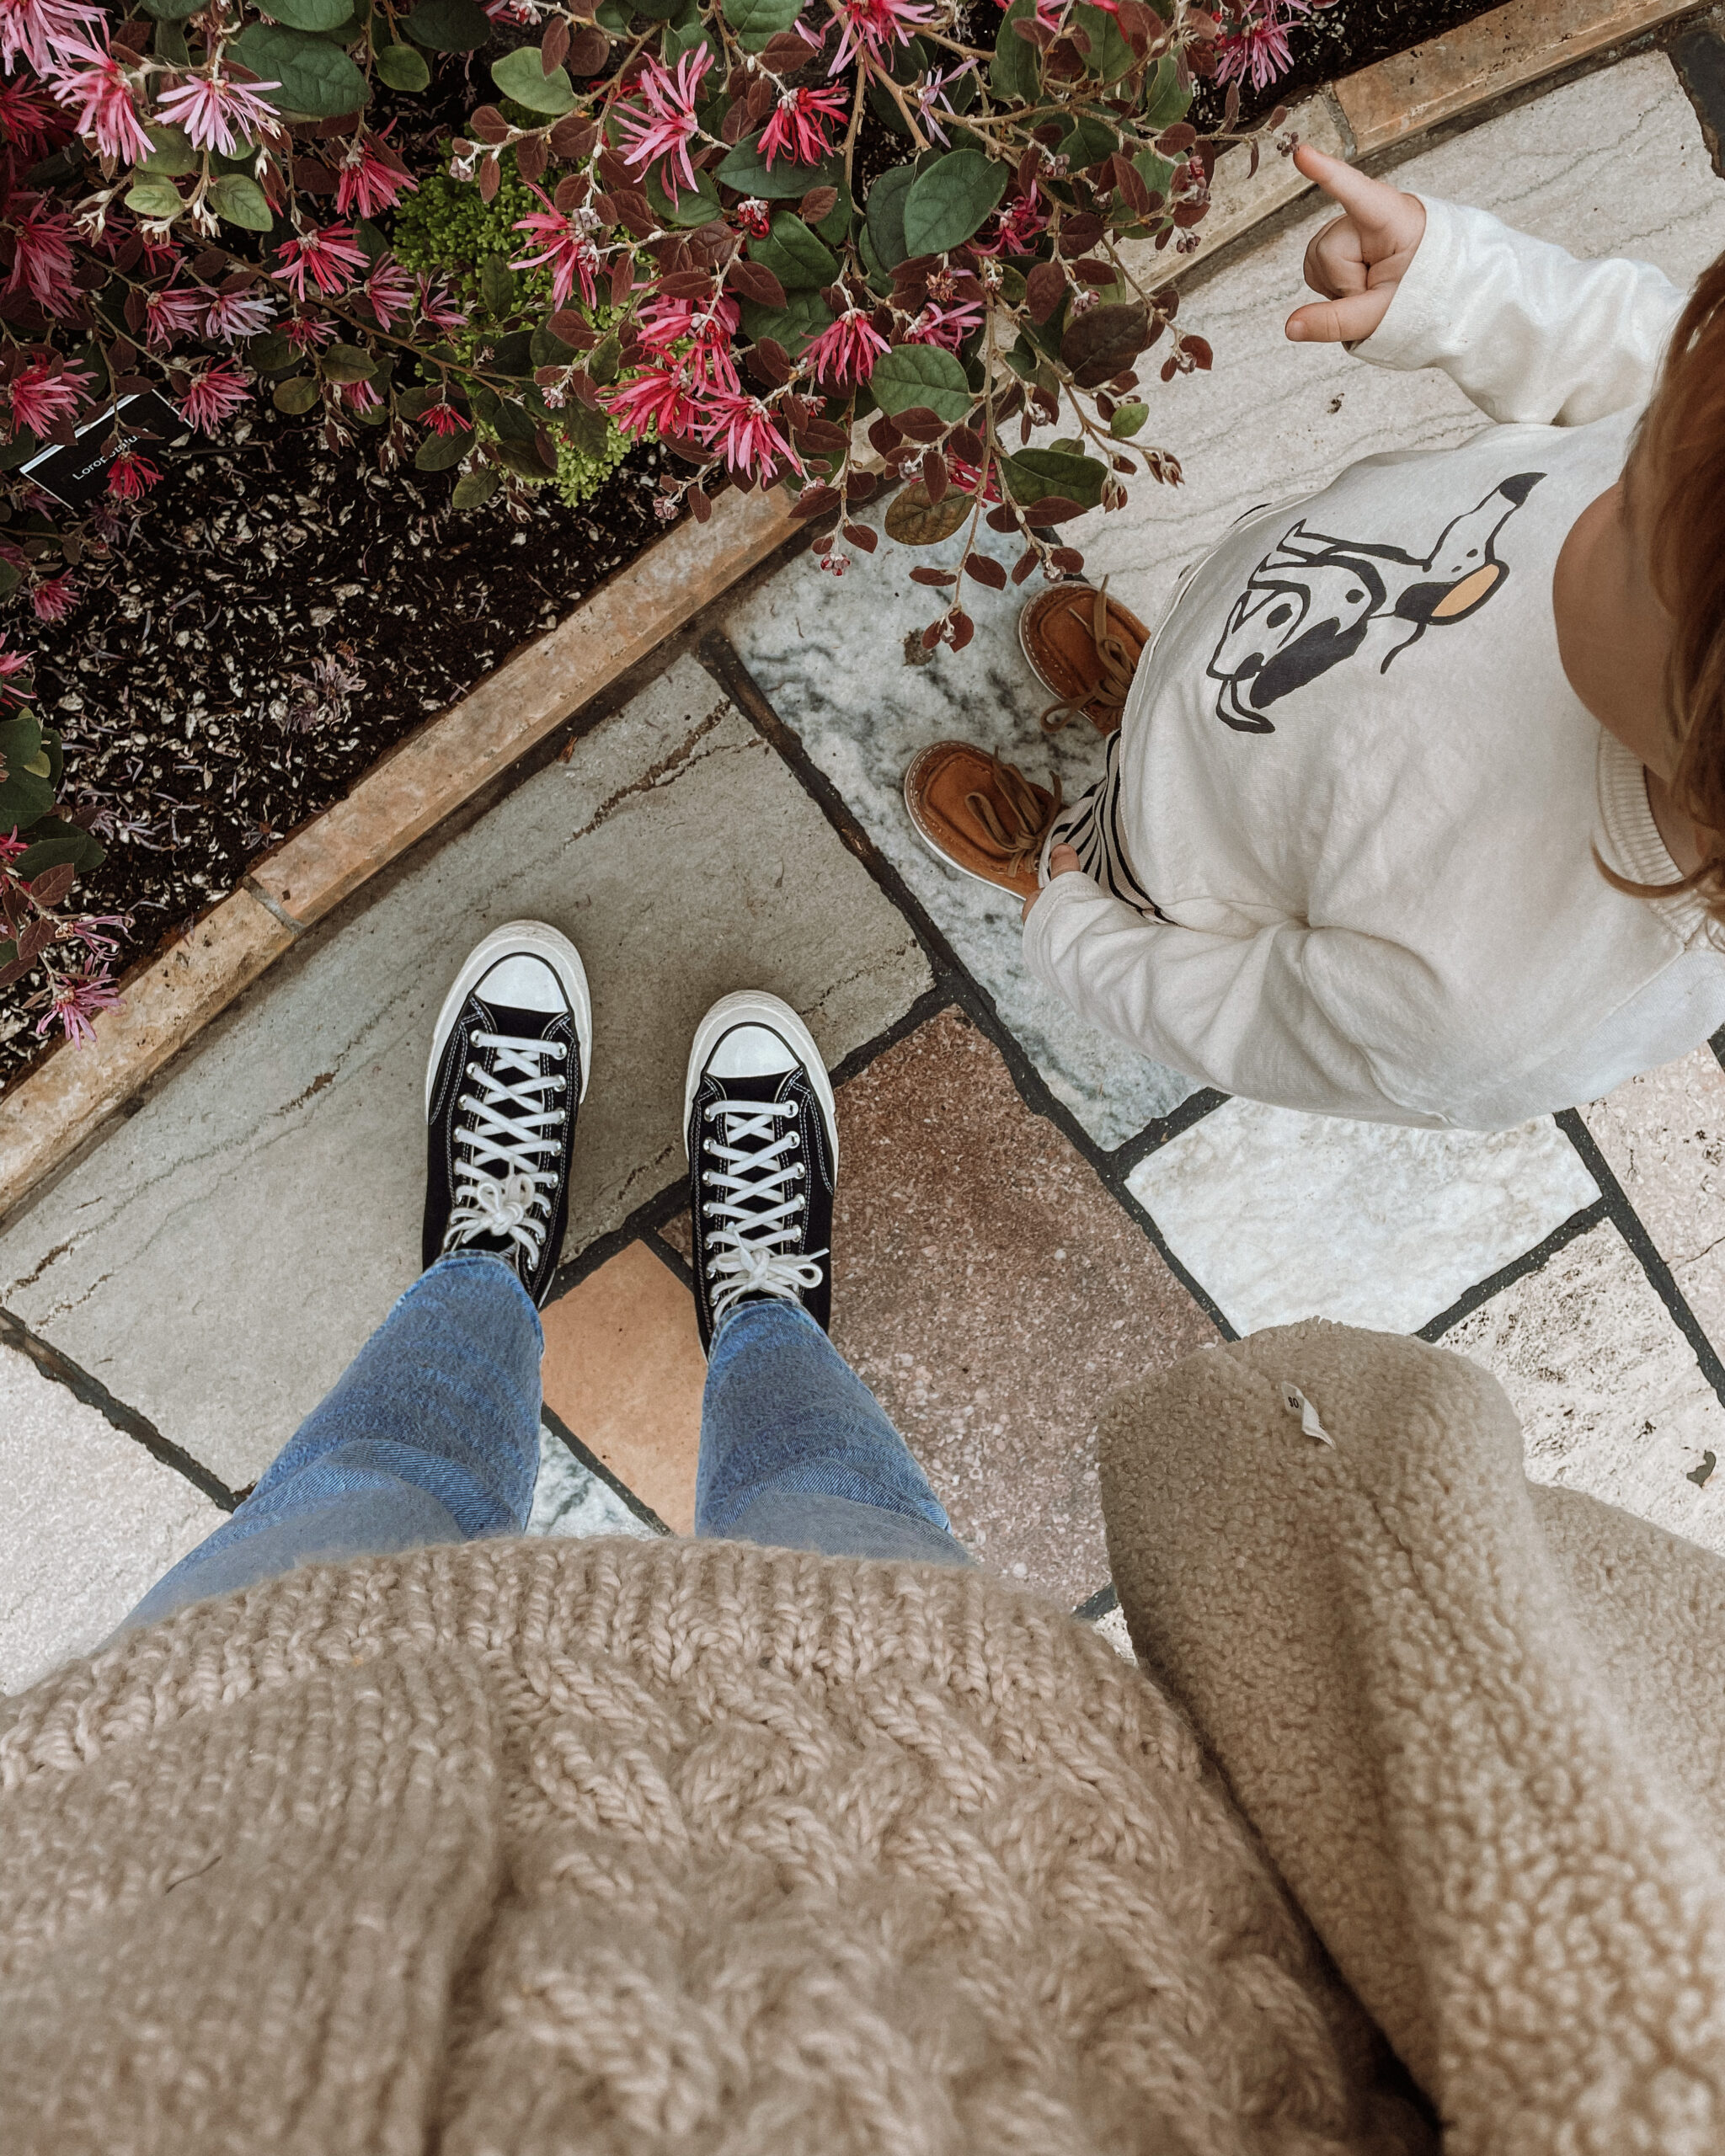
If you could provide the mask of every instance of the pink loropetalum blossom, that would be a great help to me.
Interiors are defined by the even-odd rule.
[[[296,314],[283,325],[282,334],[293,350],[298,353],[321,349],[335,339],[337,326],[328,318],[314,313]]]
[[[554,306],[564,307],[578,282],[585,302],[590,306],[595,298],[595,275],[601,260],[580,211],[572,216],[558,211],[541,188],[535,185],[531,189],[545,207],[515,222],[511,229],[525,232],[541,251],[511,260],[510,268],[520,270],[549,264],[552,270]]]
[[[207,318],[209,296],[205,289],[170,286],[151,291],[146,296],[146,343],[152,350],[168,350],[179,337],[203,330]]]
[[[40,581],[30,590],[30,600],[37,619],[46,624],[56,623],[72,611],[79,595],[75,579],[68,574],[63,574]]]
[[[138,499],[162,478],[159,469],[136,451],[127,451],[116,456],[108,469],[108,490],[110,496],[118,500]]]
[[[465,326],[468,318],[467,313],[456,301],[445,279],[435,280],[421,273],[418,281],[419,311],[422,321],[436,328],[451,333]]]
[[[80,135],[93,137],[100,157],[129,165],[152,156],[155,148],[138,117],[126,72],[107,51],[82,40],[71,40],[48,73],[56,97],[72,109],[72,125]]]
[[[13,265],[6,288],[9,292],[24,289],[40,307],[56,318],[69,313],[77,302],[71,246],[74,229],[69,215],[45,207],[40,195],[14,195],[7,206],[8,221],[14,248]]]
[[[214,433],[232,414],[249,400],[250,392],[246,376],[231,362],[222,362],[207,367],[188,385],[178,400],[179,412],[187,423],[200,432]]]
[[[842,90],[801,88],[784,91],[761,133],[759,146],[766,167],[770,170],[777,156],[788,154],[794,165],[814,165],[830,154],[833,146],[825,129],[846,117],[848,99]]]
[[[731,345],[740,320],[739,303],[723,296],[706,302],[654,296],[643,306],[635,327],[641,344],[658,360],[668,360],[683,346],[678,357],[689,380],[701,388],[718,387],[732,392],[739,387]]]
[[[1257,0],[1257,5],[1242,19],[1225,20],[1217,49],[1215,80],[1225,83],[1249,77],[1255,90],[1263,91],[1293,64],[1287,36],[1295,20],[1310,12],[1310,0]]]
[[[945,119],[957,119],[948,94],[953,83],[973,71],[978,63],[973,59],[955,68],[929,74],[910,93],[923,127],[943,144],[950,147],[949,138],[941,123]]]
[[[277,125],[277,113],[259,93],[281,86],[273,80],[243,85],[225,77],[218,61],[205,73],[190,77],[159,99],[157,117],[182,127],[195,149],[216,151],[225,156],[237,156],[249,147],[255,134]]]
[[[417,191],[418,181],[408,172],[390,161],[394,152],[385,148],[386,131],[377,137],[363,132],[348,149],[339,168],[336,199],[337,213],[344,217],[355,214],[370,219],[393,207],[404,193]]]
[[[745,198],[737,205],[734,214],[742,230],[752,237],[766,237],[771,231],[771,212],[769,204],[758,198]]]
[[[81,942],[88,950],[98,954],[111,953],[117,947],[117,937],[102,932],[109,928],[124,931],[131,926],[132,915],[102,915],[86,914],[75,916],[66,922],[63,933],[66,939]],[[112,826],[113,819],[110,813],[109,822]]]
[[[976,253],[987,256],[1017,255],[1032,252],[1038,237],[1046,227],[1049,216],[1034,183],[1028,190],[999,210],[969,244]]]
[[[90,1044],[94,1039],[93,1020],[100,1011],[120,1006],[120,993],[112,985],[109,964],[87,958],[74,972],[51,972],[47,1007],[34,1029],[40,1038],[57,1021],[67,1040],[76,1048]]]
[[[275,302],[269,294],[252,289],[210,295],[205,328],[206,335],[232,343],[261,332],[275,317]]]
[[[0,630],[0,702],[19,703],[29,694],[34,660],[32,654],[5,649],[6,632]]]
[[[74,367],[56,367],[53,362],[37,360],[23,368],[10,382],[10,435],[21,427],[41,436],[61,422],[75,419],[83,400],[93,387],[93,378],[87,371]]]
[[[381,328],[388,331],[397,319],[406,319],[412,312],[415,295],[414,279],[388,251],[377,259],[360,289],[376,312]]]
[[[828,74],[836,74],[851,59],[858,57],[878,66],[888,62],[893,45],[907,44],[917,29],[933,19],[934,9],[920,0],[828,0],[840,21],[842,31],[836,54]]]
[[[338,295],[349,288],[355,273],[366,270],[368,258],[354,240],[350,227],[339,224],[302,234],[284,243],[279,251],[277,265],[271,274],[287,285],[296,300],[306,297],[306,282],[308,274],[318,291],[325,296]]]
[[[968,337],[981,327],[983,317],[980,304],[967,301],[951,307],[942,307],[932,302],[926,304],[903,332],[905,342],[938,345],[956,353]]]
[[[656,61],[649,61],[629,91],[645,108],[644,112],[628,102],[615,109],[624,163],[639,168],[663,157],[663,184],[673,204],[679,199],[679,179],[692,189],[697,183],[687,146],[700,131],[695,106],[700,84],[713,64],[712,50],[703,43],[681,56],[674,75]]]
[[[873,328],[866,312],[852,308],[838,317],[810,347],[808,355],[818,382],[836,387],[857,387],[869,380],[879,356],[889,349],[889,341]]]
[[[451,435],[468,431],[470,423],[457,408],[447,402],[441,402],[427,408],[419,416],[419,423],[437,435]]]
[[[360,380],[342,384],[339,392],[343,403],[349,410],[361,411],[374,408],[382,402],[379,394],[371,380]]]
[[[714,397],[709,410],[695,430],[697,438],[707,447],[717,449],[732,472],[751,473],[765,484],[782,466],[800,473],[804,467],[787,439],[781,433],[768,407],[760,398],[741,391]]]
[[[636,437],[651,429],[662,437],[689,435],[697,415],[693,392],[697,387],[686,366],[677,364],[643,370],[601,398],[601,403],[623,434]]]
[[[0,128],[22,168],[27,169],[37,162],[65,131],[64,115],[48,101],[40,84],[20,79],[0,83]]]
[[[20,55],[40,72],[46,72],[58,51],[73,40],[106,34],[104,8],[86,0],[0,0],[0,64],[10,72]]]

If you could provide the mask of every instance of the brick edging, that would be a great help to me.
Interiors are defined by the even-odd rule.
[[[259,862],[238,889],[127,985],[123,1006],[97,1018],[93,1045],[56,1052],[0,1100],[0,1221],[73,1157],[90,1137],[310,927],[784,543],[795,531],[785,496],[725,493],[705,526],[689,522],[666,535],[570,615],[371,767],[355,789]],[[1580,61],[1705,11],[1710,0],[1512,0],[1450,33],[1327,86],[1290,110],[1289,128],[1348,159],[1367,157],[1471,113]],[[1145,250],[1144,266],[1164,276],[1191,270],[1311,189],[1287,161],[1271,155],[1249,179],[1236,152],[1218,166],[1201,248],[1172,264]]]

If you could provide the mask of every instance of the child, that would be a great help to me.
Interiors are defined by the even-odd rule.
[[[1347,341],[1359,357],[1395,368],[1440,365],[1497,424],[1457,448],[1367,457],[1316,496],[1246,519],[1192,574],[1135,670],[1101,782],[1067,808],[974,749],[940,743],[906,773],[906,802],[921,833],[953,865],[1024,892],[1028,965],[1088,1020],[1209,1085],[1303,1110],[1410,1124],[1499,1128],[1591,1097],[1695,1048],[1725,1022],[1725,257],[1685,296],[1654,269],[1626,261],[1579,262],[1476,211],[1407,195],[1304,145],[1296,161],[1346,211],[1311,243],[1305,275],[1327,298],[1290,317],[1290,339]],[[1093,593],[1071,592],[1078,613],[1135,652],[1139,624]]]

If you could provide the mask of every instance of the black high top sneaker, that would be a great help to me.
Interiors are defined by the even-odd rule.
[[[798,1303],[826,1330],[830,1308],[830,1239],[837,1162],[837,1137],[832,1086],[811,1034],[788,1004],[765,992],[746,991],[723,997],[700,1022],[691,1052],[685,1096],[685,1136],[690,1162],[697,1313],[702,1345],[708,1351],[718,1321],[739,1302],[767,1297]]]
[[[425,1266],[458,1249],[489,1253],[512,1265],[536,1305],[542,1306],[557,1264],[566,1225],[569,1166],[577,1111],[590,1077],[592,1030],[588,981],[574,945],[547,924],[521,921],[488,934],[469,955],[444,1002],[435,1031],[427,1076],[428,1177],[422,1251]]]

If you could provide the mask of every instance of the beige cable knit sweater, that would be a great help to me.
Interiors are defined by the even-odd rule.
[[[708,1544],[509,1540],[312,1569],[179,1614],[0,1704],[0,2143],[8,2156],[529,2156],[556,2151],[653,2156],[1389,2156],[1424,2137],[1369,2089],[1371,2040],[1169,1705],[1086,1626],[980,1574]]]

